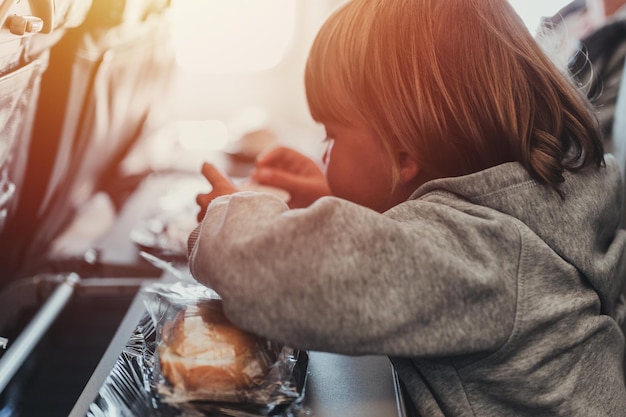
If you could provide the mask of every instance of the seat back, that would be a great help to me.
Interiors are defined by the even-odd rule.
[[[148,128],[151,114],[156,107],[165,105],[163,98],[174,63],[174,55],[170,40],[169,0],[94,0],[83,24],[68,31],[51,51],[49,67],[43,77],[33,132],[33,144],[28,155],[24,187],[30,191],[20,198],[18,204],[19,217],[13,221],[6,235],[12,244],[0,249],[0,264],[17,276],[32,275],[28,267],[45,256],[54,239],[68,226],[81,206],[99,190],[118,164]]]
[[[38,100],[40,96],[42,77],[49,64],[50,49],[60,38],[65,20],[55,12],[57,5],[54,0],[38,0],[22,1],[6,0],[0,3],[0,20],[3,24],[0,30],[0,243],[0,249],[11,245],[7,233],[15,219],[19,217],[19,201],[27,192],[25,183],[28,155],[32,146],[32,135]],[[71,6],[65,7],[66,16],[74,16],[68,9],[78,10],[80,6],[92,0],[65,2]],[[0,265],[0,285],[4,284],[9,273]]]

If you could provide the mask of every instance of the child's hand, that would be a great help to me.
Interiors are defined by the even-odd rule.
[[[292,149],[284,147],[278,147],[259,158],[252,176],[253,181],[260,184],[279,188],[288,192],[291,197],[288,204],[291,208],[301,208],[306,207],[322,196],[332,195],[324,174],[318,165],[308,157]]]
[[[228,195],[237,192],[237,189],[233,183],[226,177],[222,175],[214,165],[205,162],[202,167],[202,173],[212,186],[212,190],[208,193],[201,193],[196,196],[196,202],[200,207],[200,211],[197,216],[199,223],[203,219],[209,204],[212,200],[222,195]]]

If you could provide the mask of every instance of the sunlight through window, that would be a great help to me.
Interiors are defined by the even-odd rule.
[[[278,64],[285,55],[292,42],[295,28],[296,12],[296,0],[174,0],[173,7],[174,40],[176,45],[177,62],[185,70],[196,73],[213,74],[254,72],[269,69]]]

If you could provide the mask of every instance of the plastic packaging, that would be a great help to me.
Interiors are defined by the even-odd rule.
[[[298,354],[294,349],[269,341],[238,329],[227,320],[223,313],[221,299],[214,291],[198,283],[179,282],[174,284],[156,284],[144,290],[146,304],[156,327],[157,356],[159,360],[155,363],[155,373],[157,386],[164,401],[173,404],[183,404],[192,401],[205,401],[208,408],[213,406],[207,402],[220,402],[244,405],[246,409],[255,408],[266,414],[277,406],[291,402],[300,396],[292,377]],[[199,378],[191,376],[194,372],[200,374]]]
[[[142,249],[156,256],[171,260],[186,261],[187,249],[187,238],[197,224],[196,218],[198,209],[194,199],[196,195],[207,187],[207,181],[199,175],[183,174],[170,174],[172,183],[171,190],[160,197],[153,213],[135,225],[130,233],[130,239]],[[154,176],[149,179],[148,185],[159,181],[160,177]]]
[[[305,352],[295,350],[241,331],[227,322],[221,311],[221,301],[215,292],[197,283],[177,282],[168,284],[153,284],[143,289],[142,293],[147,310],[89,410],[88,416],[123,415],[246,417],[268,416],[293,417],[311,416],[312,412],[303,405],[308,356]],[[192,353],[190,361],[195,364],[208,355],[226,364],[233,358],[234,349],[226,343],[208,353],[202,349],[210,336],[205,332],[210,332],[223,325],[222,333],[235,334],[244,338],[246,346],[242,368],[222,366],[221,378],[217,381],[199,377],[192,381],[208,382],[207,386],[190,384],[186,386],[174,378],[182,377],[171,369],[166,373],[170,380],[164,376],[161,355],[167,349],[172,356],[172,346],[178,338],[180,329],[190,330],[199,327],[206,333],[197,340],[199,344],[188,344],[177,353]],[[170,360],[170,366],[177,360]]]

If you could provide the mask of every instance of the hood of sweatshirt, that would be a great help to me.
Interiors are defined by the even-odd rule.
[[[418,198],[434,190],[451,192],[473,203],[482,205],[519,219],[557,253],[584,274],[601,298],[603,313],[612,315],[614,307],[622,285],[622,277],[626,276],[626,258],[624,254],[626,242],[626,233],[619,228],[622,210],[622,180],[618,166],[612,155],[605,155],[606,165],[598,169],[589,168],[577,173],[564,172],[565,182],[561,184],[562,198],[556,191],[533,180],[521,164],[516,162],[503,164],[477,173],[461,177],[439,179],[426,183],[415,192],[411,198]]]

